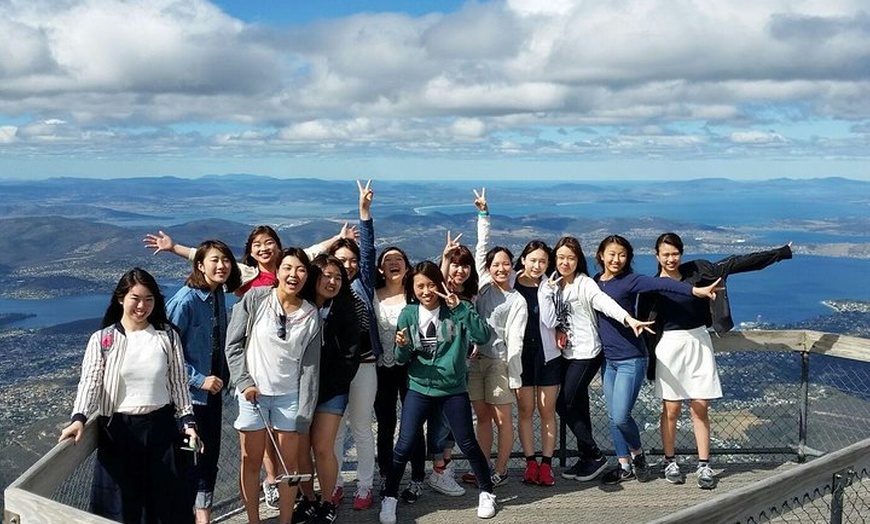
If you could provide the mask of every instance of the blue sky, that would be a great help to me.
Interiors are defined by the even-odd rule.
[[[864,0],[646,0],[379,1],[155,0],[136,2],[116,0],[0,0],[0,95],[0,179],[69,176],[111,177],[251,173],[282,177],[466,179],[470,178],[681,179],[711,176],[741,179],[838,176],[870,180],[870,20]]]

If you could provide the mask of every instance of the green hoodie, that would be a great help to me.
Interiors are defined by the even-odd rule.
[[[410,343],[403,347],[396,345],[393,351],[398,363],[408,363],[409,388],[424,395],[437,397],[467,392],[467,354],[470,343],[482,344],[489,340],[491,332],[485,320],[481,318],[468,301],[461,301],[455,308],[450,309],[442,303],[439,315],[440,324],[437,335],[438,342],[433,355],[428,353],[421,346],[419,327],[419,304],[409,304],[400,313],[397,324],[397,330],[404,329]]]

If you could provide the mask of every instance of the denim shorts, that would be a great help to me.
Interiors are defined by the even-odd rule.
[[[342,416],[344,413],[348,404],[349,394],[344,394],[342,395],[337,395],[328,400],[318,404],[315,409],[315,413],[327,413]]]
[[[234,425],[235,429],[239,431],[256,431],[265,429],[263,417],[267,420],[272,428],[279,431],[297,431],[298,395],[298,392],[275,396],[259,395],[258,404],[262,417],[258,412],[253,403],[246,400],[243,394],[237,393],[239,412]]]

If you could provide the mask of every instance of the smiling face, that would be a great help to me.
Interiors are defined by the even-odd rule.
[[[557,249],[555,255],[557,272],[562,276],[568,278],[570,282],[576,273],[577,270],[578,260],[577,256],[573,249],[567,246],[562,246]]]
[[[202,261],[197,264],[197,270],[201,272],[210,288],[215,289],[226,282],[230,275],[232,261],[220,250],[216,248],[210,248],[206,253]]]
[[[454,262],[450,262],[448,269],[448,284],[453,288],[458,288],[464,284],[468,279],[471,273],[471,266]]]
[[[487,267],[495,283],[501,287],[506,287],[509,283],[512,268],[512,264],[509,256],[504,251],[500,251],[493,256],[492,263]]]
[[[318,304],[331,299],[338,295],[342,284],[342,273],[340,268],[332,264],[328,264],[322,270],[318,280],[315,292],[316,292]]]
[[[341,261],[349,280],[353,280],[359,271],[359,260],[356,254],[351,250],[343,246],[335,251],[334,256]]]
[[[620,274],[624,269],[628,260],[628,253],[625,247],[613,242],[606,244],[600,254],[599,258],[603,271],[605,277],[612,277]]]
[[[140,329],[146,327],[149,323],[148,318],[151,314],[154,308],[155,302],[155,296],[147,287],[141,284],[135,284],[127,293],[120,302],[123,310],[122,322],[125,326]]]
[[[423,273],[416,273],[413,279],[413,291],[416,298],[422,306],[429,310],[437,308],[440,304],[440,298],[437,293],[438,289],[437,284]]]
[[[523,265],[524,274],[536,280],[540,279],[546,271],[549,259],[547,252],[542,249],[535,249],[523,257],[521,261]]]
[[[277,277],[277,287],[279,294],[287,296],[298,296],[301,292],[307,279],[308,271],[307,266],[298,258],[294,256],[287,256],[282,259],[278,268]]]
[[[384,276],[386,281],[400,284],[408,270],[408,266],[405,262],[405,258],[400,251],[391,250],[382,255],[382,261],[379,269]]]
[[[666,273],[673,273],[677,271],[681,263],[681,254],[679,248],[667,243],[662,243],[657,247],[656,257],[658,262]]]
[[[272,271],[273,264],[278,254],[279,249],[278,244],[272,236],[266,233],[259,233],[253,239],[251,244],[250,253],[251,257],[256,261],[260,269],[267,271]]]

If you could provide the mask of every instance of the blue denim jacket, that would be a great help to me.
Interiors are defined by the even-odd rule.
[[[224,352],[228,320],[224,293],[220,287],[214,293],[184,286],[166,303],[167,315],[170,321],[177,326],[181,334],[184,357],[189,379],[188,383],[192,402],[196,404],[207,404],[208,392],[202,389],[205,378],[210,375],[219,376],[226,385],[228,373]],[[215,302],[217,299],[219,315],[217,319],[219,330],[220,368],[212,374],[213,329]]]
[[[379,357],[382,351],[373,304],[374,288],[377,271],[375,253],[373,219],[359,221],[358,231],[359,235],[360,259],[358,276],[351,283],[352,291],[365,303],[369,318],[369,335],[372,351],[375,357]]]

